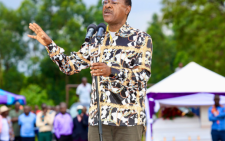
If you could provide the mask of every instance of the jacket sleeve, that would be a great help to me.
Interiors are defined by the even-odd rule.
[[[142,51],[138,53],[137,54],[136,58],[135,58],[131,68],[117,68],[112,66],[111,69],[111,74],[113,78],[119,80],[125,85],[127,85],[135,87],[138,89],[138,88],[142,88],[147,85],[148,80],[150,79],[151,73],[152,54],[153,47],[152,44],[152,40],[150,36],[147,36],[145,40],[146,40],[146,46],[140,49]]]
[[[49,125],[53,125],[55,117],[56,112],[55,114],[55,112],[51,113],[52,114],[48,113],[47,115],[47,118],[45,118],[47,124]]]
[[[218,119],[218,118],[214,116],[212,112],[211,113],[212,108],[209,108],[208,113],[209,121],[217,121]]]
[[[41,112],[37,114],[36,123],[37,128],[38,127],[42,127],[46,125],[47,124],[49,124],[45,121],[47,120],[42,121],[41,116],[42,116],[42,112]]]
[[[18,119],[18,125],[22,126],[21,125],[22,123],[21,122],[21,116],[19,116]]]
[[[216,117],[221,118],[225,118],[225,108],[223,108],[221,113],[218,113],[220,114]]]
[[[71,54],[70,56],[66,56],[64,53],[64,49],[60,47],[59,47],[53,42],[47,46],[45,46],[46,50],[47,50],[48,54],[53,62],[57,64],[60,70],[61,71],[66,74],[69,75],[73,75],[74,73],[78,73],[83,69],[85,69],[89,67],[90,65],[89,46],[88,43],[85,42],[82,46],[80,50],[77,52],[71,52]]]
[[[88,116],[84,115],[82,121],[82,122],[84,126],[88,126]]]
[[[75,119],[77,118],[73,118],[72,122],[73,120],[73,137],[76,130],[76,128]]]
[[[38,127],[42,127],[46,125],[46,123],[41,120],[41,115],[43,114],[39,113],[37,114],[36,123],[37,128]]]

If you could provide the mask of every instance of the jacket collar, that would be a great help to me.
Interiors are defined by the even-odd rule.
[[[125,33],[131,30],[132,29],[133,29],[128,23],[127,21],[116,33]],[[109,31],[108,27],[110,26],[107,26],[107,32],[109,32]]]
[[[133,29],[128,23],[127,21],[116,33],[117,36],[121,36],[124,37],[134,34],[134,31],[131,29]],[[109,33],[108,36],[109,37],[111,38],[110,35],[108,27],[110,26],[107,26],[107,28],[106,32]]]

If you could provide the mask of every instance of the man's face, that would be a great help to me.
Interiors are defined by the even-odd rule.
[[[27,116],[29,114],[30,110],[31,109],[27,106],[25,106],[24,108],[24,112]]]
[[[83,78],[82,81],[83,84],[86,84],[87,83],[87,79],[85,78]]]
[[[46,104],[42,104],[42,108],[41,106],[42,110],[43,110],[47,109],[47,105]]]
[[[60,111],[60,107],[58,106],[56,106],[55,109],[56,112],[59,112]]]
[[[84,109],[78,109],[77,111],[79,115],[81,115],[83,110]]]
[[[179,67],[182,68],[183,66],[183,64],[181,63],[179,63]]]
[[[18,110],[19,110],[20,106],[20,104],[21,103],[17,102],[15,104],[15,109]]]
[[[10,111],[7,111],[0,114],[5,118],[8,116],[9,112]]]
[[[35,110],[38,110],[38,106],[36,104],[35,106]]]
[[[64,106],[60,106],[60,112],[63,114],[65,114],[67,110],[67,107],[63,105]]]
[[[47,105],[46,104],[42,104],[42,110],[44,114],[46,114],[48,109],[47,110]]]
[[[125,4],[125,0],[103,0],[103,17],[105,22],[109,24],[115,24],[120,23],[125,20],[126,20],[127,16],[127,13],[128,15],[130,9],[127,7],[131,7]]]
[[[82,112],[86,114],[87,110],[87,108],[85,106],[82,111]]]
[[[220,104],[220,97],[219,96],[215,96],[214,100],[215,104],[215,106],[219,106]]]

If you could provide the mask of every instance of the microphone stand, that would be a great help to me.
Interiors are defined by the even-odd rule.
[[[99,93],[98,88],[98,76],[95,76],[91,78],[94,79],[95,79],[96,90],[97,102],[98,117],[98,121],[99,137],[100,141],[103,141],[102,132],[102,124],[101,120],[100,105]],[[97,58],[100,54],[100,50],[101,52],[100,47],[100,39],[98,42],[99,50],[98,48],[98,53],[93,55],[92,56],[94,60],[93,60],[95,64],[97,62]],[[89,54],[91,57],[91,51],[90,47],[91,43],[91,39],[89,42]]]

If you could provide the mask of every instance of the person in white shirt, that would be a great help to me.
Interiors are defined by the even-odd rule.
[[[11,122],[10,118],[8,118],[9,110],[10,110],[7,106],[3,106],[0,108],[1,118],[2,116],[1,122],[2,130],[1,128],[0,137],[0,141],[9,141],[14,138],[12,138],[13,136],[13,130],[12,132],[11,127],[10,123],[11,125],[10,121]]]
[[[91,84],[87,83],[87,78],[83,77],[82,79],[82,83],[77,87],[76,93],[79,98],[79,101],[82,103],[90,103],[90,98],[91,88],[92,88]]]
[[[175,69],[175,73],[176,72],[180,71],[183,67],[183,63],[179,63],[179,66]]]

